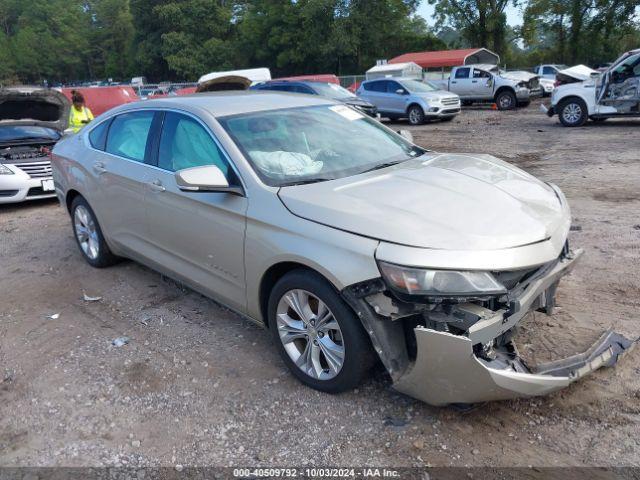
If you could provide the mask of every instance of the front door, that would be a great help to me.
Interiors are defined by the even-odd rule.
[[[208,129],[198,120],[188,115],[166,111],[159,139],[157,166],[148,180],[146,204],[148,226],[153,247],[152,260],[164,269],[172,272],[189,284],[235,309],[242,310],[246,308],[244,269],[244,243],[247,203],[247,197],[227,193],[215,192],[184,192],[177,187],[174,172],[187,168],[206,165],[216,165],[225,173],[230,185],[240,183],[228,159],[219,147]]]

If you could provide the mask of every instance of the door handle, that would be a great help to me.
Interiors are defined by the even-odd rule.
[[[159,180],[155,180],[153,181],[148,183],[150,190],[154,192],[163,192],[166,190],[161,181]]]
[[[458,83],[455,81],[451,81],[452,84]]]
[[[472,83],[477,83],[477,80],[472,80]]]
[[[98,174],[102,174],[106,172],[107,171],[103,162],[94,162],[93,167],[94,171]]]

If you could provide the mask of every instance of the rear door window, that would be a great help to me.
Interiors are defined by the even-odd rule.
[[[464,79],[469,78],[470,72],[470,68],[460,68],[456,70],[455,77],[457,79]]]
[[[384,80],[379,80],[381,81],[372,82],[365,84],[365,89],[370,91],[383,93],[382,92],[386,93],[388,81]]]
[[[139,162],[144,162],[147,143],[154,115],[154,111],[137,111],[119,115],[114,118],[109,129],[106,144],[106,151],[111,154],[115,155]]]

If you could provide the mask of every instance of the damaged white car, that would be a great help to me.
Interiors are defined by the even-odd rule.
[[[567,240],[570,224],[569,204],[559,189],[489,155],[449,154],[430,152],[348,106],[321,97],[252,91],[167,98],[123,106],[105,113],[77,135],[60,142],[54,150],[54,180],[61,203],[70,213],[75,239],[84,258],[95,267],[109,266],[120,256],[132,258],[178,280],[269,328],[284,362],[300,381],[325,392],[339,392],[356,387],[379,358],[398,390],[432,404],[467,403],[545,394],[560,389],[603,365],[613,365],[631,342],[609,331],[587,353],[534,368],[520,359],[511,339],[515,327],[534,309],[552,310],[558,281],[571,270],[583,252],[570,250]]]
[[[29,87],[0,88],[0,203],[13,203],[44,198],[55,197],[54,185],[51,173],[50,153],[54,145],[62,136],[63,131],[67,128],[70,104],[62,93],[54,90]]]
[[[568,127],[582,126],[590,119],[595,122],[600,122],[609,118],[630,117],[640,117],[640,48],[625,53],[606,70],[602,73],[595,71],[590,72],[586,67],[582,66],[589,74],[589,78],[582,77],[582,81],[575,81],[558,86],[553,92],[550,106],[541,106],[542,110],[550,117],[557,114],[561,123]],[[580,79],[580,75],[585,73],[578,71],[579,66],[557,74],[560,80],[566,78],[568,82],[573,78]]]

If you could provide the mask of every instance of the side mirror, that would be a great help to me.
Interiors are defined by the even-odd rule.
[[[413,136],[411,132],[407,130],[399,130],[397,133],[403,137],[410,142],[413,143]]]
[[[230,186],[223,172],[216,165],[205,165],[207,166],[194,167],[180,170],[175,173],[176,184],[180,190],[195,192],[225,192],[239,195],[243,194],[242,188]]]

